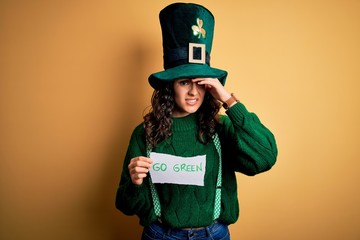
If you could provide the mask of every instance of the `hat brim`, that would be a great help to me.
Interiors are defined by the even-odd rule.
[[[150,75],[148,80],[151,86],[155,89],[159,89],[164,84],[178,79],[187,78],[201,78],[203,77],[218,78],[222,85],[225,85],[226,78],[227,76],[227,72],[223,70],[210,67],[206,64],[184,64],[178,66],[161,71]]]

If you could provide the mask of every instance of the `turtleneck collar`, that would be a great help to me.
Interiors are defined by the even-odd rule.
[[[195,112],[184,117],[174,117],[172,127],[174,131],[180,131],[195,130],[197,127],[197,120]]]

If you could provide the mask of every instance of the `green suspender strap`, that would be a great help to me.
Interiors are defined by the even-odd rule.
[[[222,154],[220,141],[217,132],[214,136],[213,141],[219,156],[219,166],[215,194],[214,211],[213,220],[215,220],[219,218],[221,210],[221,197],[222,175]],[[161,216],[161,207],[159,197],[156,189],[150,177],[149,180],[151,193],[154,206],[154,210],[156,215],[160,220]],[[147,150],[147,157],[150,157],[151,150],[149,147]]]
[[[213,141],[219,156],[219,164],[217,182],[216,187],[215,198],[214,211],[213,220],[215,220],[219,218],[221,210],[221,196],[222,176],[222,155],[221,144],[217,132],[214,136],[214,137]]]

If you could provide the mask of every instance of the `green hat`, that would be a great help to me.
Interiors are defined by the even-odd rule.
[[[225,84],[227,73],[226,71],[210,67],[210,55],[212,47],[212,43],[214,32],[214,17],[210,11],[204,7],[200,5],[189,3],[174,3],[164,8],[160,13],[159,17],[162,31],[164,71],[156,72],[149,76],[149,82],[152,87],[156,89],[161,88],[162,84],[171,81],[182,78],[192,78],[205,77],[218,78],[223,85]]]

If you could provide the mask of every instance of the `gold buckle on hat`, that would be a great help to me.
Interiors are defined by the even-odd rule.
[[[195,43],[189,43],[189,63],[196,63],[205,64],[206,62],[206,51],[205,44]],[[194,48],[200,48],[201,50],[201,58],[199,59],[194,59]]]

